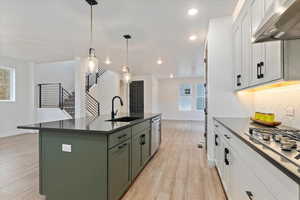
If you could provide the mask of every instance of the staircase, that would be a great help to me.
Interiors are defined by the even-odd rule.
[[[88,115],[90,115],[95,118],[99,116],[100,116],[100,104],[98,100],[93,97],[90,93],[90,89],[100,83],[100,79],[102,76],[106,71],[106,70],[101,68],[99,66],[97,72],[90,74],[89,73],[86,77],[86,108]]]
[[[64,88],[63,88],[61,83],[44,83],[42,84],[38,84],[39,90],[39,108],[59,108],[67,113],[73,118],[75,118],[75,92],[69,92]]]

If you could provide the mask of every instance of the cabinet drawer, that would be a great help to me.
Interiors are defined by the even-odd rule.
[[[220,136],[218,137],[224,138],[224,139],[227,143],[228,141],[232,136],[232,133],[222,125],[216,121],[214,122],[215,128],[215,134],[217,134]]]
[[[116,145],[121,143],[131,138],[131,131],[132,129],[130,128],[126,128],[128,129],[125,129],[121,131],[114,133],[113,134],[109,136],[109,148],[111,148]]]
[[[280,200],[283,199],[295,200],[299,200],[298,198],[299,190],[298,185],[291,179],[284,174],[274,166],[268,161],[256,152],[234,135],[233,135],[230,141],[230,143],[234,151],[242,158],[248,158],[243,160],[248,167],[255,175],[276,198]]]
[[[133,136],[134,136],[140,132],[148,128],[150,128],[150,120],[148,120],[146,121],[138,124],[134,126],[133,126],[132,130]]]

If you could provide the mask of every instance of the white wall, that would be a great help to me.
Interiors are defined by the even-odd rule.
[[[4,57],[0,57],[0,65],[3,66],[11,67],[15,68],[16,76],[15,75],[16,81],[16,98],[14,102],[0,102],[0,137],[8,136],[26,132],[30,131],[18,130],[16,128],[17,126],[26,124],[31,123],[34,121],[35,112],[34,107],[34,95],[33,72],[34,64],[23,61],[21,61]]]
[[[105,114],[109,114],[111,113],[112,99],[114,96],[120,96],[120,78],[119,74],[116,73],[111,71],[106,71],[102,76],[99,83],[92,88],[90,90],[90,94],[100,102],[100,113],[101,115]],[[118,109],[121,113],[120,108],[120,104],[116,99],[115,109]]]
[[[181,84],[192,84],[195,89],[196,84],[200,84],[204,82],[203,78],[175,78],[173,79],[160,79],[158,83],[159,93],[158,98],[159,112],[163,113],[163,119],[170,120],[204,120],[204,112],[202,111],[196,111],[196,100],[197,99],[193,98],[193,110],[191,111],[180,111],[178,107],[179,97],[179,89]]]
[[[62,85],[68,92],[74,91],[75,85],[75,69],[78,64],[78,60],[74,60],[70,61],[66,61],[50,63],[36,64],[34,68],[35,83],[36,85],[40,83],[62,83]]]
[[[254,107],[255,111],[271,113],[276,113],[276,119],[283,122],[283,124],[291,127],[300,128],[300,100],[299,102],[300,96],[300,85],[296,85],[292,86],[288,86],[280,88],[275,88],[257,92],[254,93]],[[287,110],[294,110],[294,116],[287,115]]]
[[[213,163],[214,157],[214,146],[213,142],[214,138],[213,131],[213,117],[249,117],[253,110],[252,104],[253,102],[253,98],[251,94],[237,94],[233,92],[234,79],[233,76],[233,52],[232,45],[233,47],[232,30],[232,17],[226,17],[224,18],[212,19],[209,24],[208,39],[208,104],[208,159],[210,163]]]
[[[39,123],[44,122],[54,121],[70,119],[72,118],[69,114],[59,108],[38,108],[36,112],[37,120]]]

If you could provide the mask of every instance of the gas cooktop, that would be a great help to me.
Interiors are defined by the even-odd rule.
[[[249,132],[245,134],[250,136],[253,140],[261,144],[265,147],[280,155],[282,158],[292,163],[298,167],[300,170],[300,130],[286,127],[281,127],[283,128],[249,128]]]

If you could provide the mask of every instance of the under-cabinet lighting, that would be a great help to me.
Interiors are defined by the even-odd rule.
[[[279,81],[281,82],[277,82],[264,85],[256,87],[250,88],[244,90],[238,91],[241,92],[256,92],[266,90],[277,88],[281,88],[294,85],[299,85],[300,87],[300,81]]]

